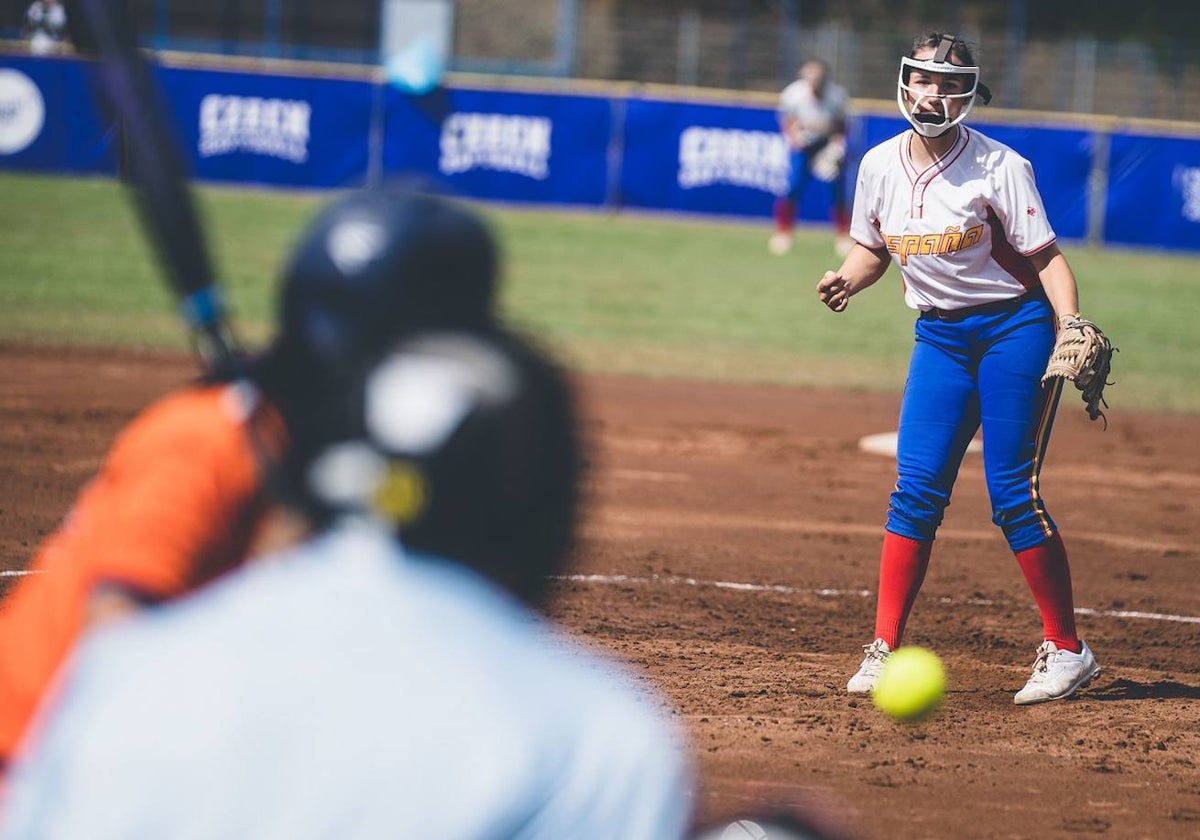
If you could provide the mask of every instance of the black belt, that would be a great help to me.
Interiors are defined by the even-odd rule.
[[[921,312],[920,317],[926,319],[933,319],[945,321],[958,321],[970,316],[984,314],[992,314],[1015,310],[1028,301],[1037,298],[1044,297],[1044,292],[1039,288],[1025,292],[1017,297],[951,310],[932,308]]]

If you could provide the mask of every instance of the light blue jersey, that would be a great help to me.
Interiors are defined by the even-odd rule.
[[[159,840],[354,838],[582,838],[667,840],[682,836],[691,813],[688,764],[658,703],[613,664],[571,643],[503,592],[469,570],[431,558],[405,557],[393,540],[369,525],[339,529],[298,550],[252,567],[188,599],[99,632],[81,647],[69,676],[13,772],[1,838],[153,838]]]

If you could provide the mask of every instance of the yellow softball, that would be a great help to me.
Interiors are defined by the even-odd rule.
[[[872,692],[874,703],[880,710],[897,719],[909,721],[923,718],[935,711],[944,697],[946,682],[944,667],[939,657],[930,650],[916,646],[903,646],[891,653],[886,660],[878,681]]]

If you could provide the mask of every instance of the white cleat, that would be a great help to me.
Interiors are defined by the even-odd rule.
[[[881,638],[877,638],[871,643],[863,647],[865,655],[858,671],[849,681],[847,685],[847,692],[854,694],[868,694],[872,692],[879,678],[886,660],[892,651],[887,643]]]
[[[1044,641],[1038,649],[1031,676],[1024,688],[1014,696],[1015,705],[1028,705],[1067,698],[1099,676],[1101,670],[1090,648],[1084,642],[1080,653],[1058,649],[1052,641]]]
[[[784,256],[792,250],[793,238],[790,233],[780,232],[776,232],[771,237],[768,243],[768,250],[771,255],[778,256]]]

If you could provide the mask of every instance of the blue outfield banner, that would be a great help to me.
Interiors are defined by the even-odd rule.
[[[604,205],[608,194],[609,146],[612,130],[612,104],[608,98],[440,88],[420,97],[387,87],[382,169],[386,176],[419,175],[438,182],[461,195],[494,200],[591,205]]]
[[[968,126],[1008,146],[1031,163],[1049,220],[1057,235],[1065,239],[1084,239],[1088,233],[1090,176],[1095,156],[1095,133],[1087,130],[995,124],[972,125]],[[864,116],[859,135],[862,139],[862,148],[853,150],[860,155],[868,149],[909,129],[909,124],[900,116],[892,117]]]
[[[787,191],[789,172],[789,154],[773,109],[672,102],[631,97],[625,104],[622,161],[619,202],[621,206],[749,216],[771,216],[775,197]],[[833,197],[833,185],[813,178],[805,190],[796,216],[801,219],[828,221]]]
[[[1104,224],[1104,238],[1106,242],[1177,249],[1200,250],[1200,139],[1156,137],[1115,133],[1111,138],[1109,161],[1109,178]]]
[[[460,195],[490,200],[635,208],[766,218],[788,183],[788,151],[771,108],[672,101],[653,98],[452,88],[416,95],[370,81],[211,70],[155,67],[196,179],[313,188],[354,188],[380,176],[419,174]],[[1103,238],[1104,243],[1200,251],[1200,139],[1032,125],[983,123],[974,128],[1007,145],[1031,162],[1052,226],[1063,239]],[[113,175],[119,171],[120,138],[94,101],[92,64],[77,58],[0,55],[0,170]],[[900,115],[852,116],[845,188],[852,198],[858,159],[866,150],[909,128]],[[802,220],[828,222],[835,186],[814,178],[807,185],[796,216]],[[1097,165],[1107,168],[1107,194],[1091,195]],[[1101,144],[1108,144],[1108,156],[1097,158]],[[1089,217],[1103,206],[1103,219]]]
[[[161,67],[157,69],[197,179],[305,187],[357,187],[366,184],[374,87],[370,82]]]
[[[99,113],[93,98],[88,64],[75,60],[56,58],[35,58],[0,55],[0,169],[97,174],[115,174],[117,170],[116,138],[108,123]]]

